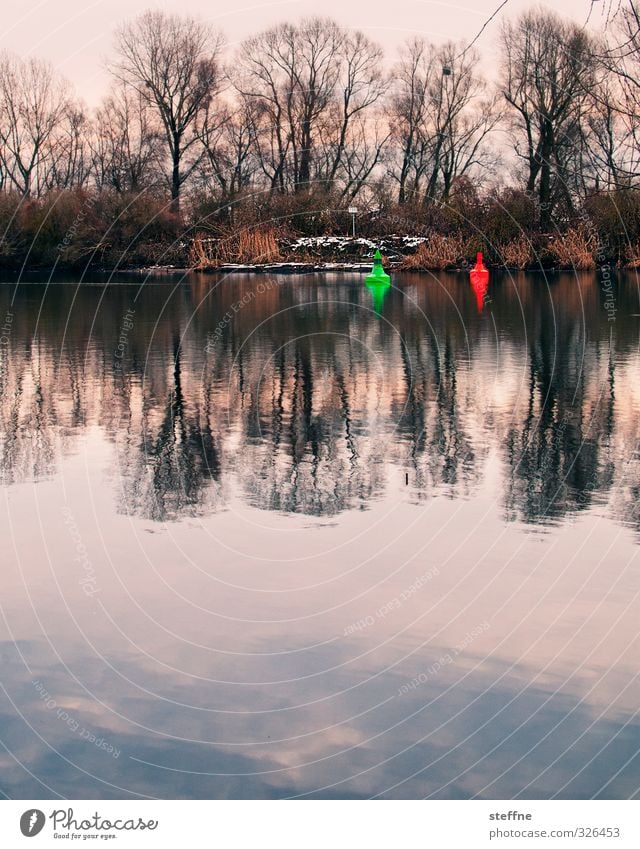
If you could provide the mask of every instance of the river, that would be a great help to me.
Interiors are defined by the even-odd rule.
[[[0,286],[0,489],[2,493],[2,589],[0,600],[0,792],[11,798],[141,798],[628,798],[640,789],[638,648],[640,504],[640,322],[637,279],[631,272],[608,281],[594,273],[492,274],[487,291],[473,290],[466,274],[397,274],[390,288],[368,288],[359,274],[176,274],[7,282]]]

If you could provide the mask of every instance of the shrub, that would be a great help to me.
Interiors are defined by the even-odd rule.
[[[466,177],[454,179],[448,200],[440,205],[439,228],[441,232],[448,233],[460,229],[470,233],[477,232],[475,228],[483,232],[484,226],[482,204],[476,188],[472,182]]]
[[[18,215],[22,199],[20,195],[12,192],[0,193],[0,261],[5,265],[12,265],[23,252],[24,237],[19,221]]]
[[[531,234],[535,230],[538,214],[536,201],[529,193],[517,189],[507,188],[493,197],[486,198],[482,215],[482,230],[487,240],[498,245],[506,245],[512,242],[516,242],[521,236]]]
[[[640,268],[640,243],[635,243],[637,244],[627,246],[624,256],[624,266],[630,268]]]
[[[550,236],[548,250],[560,266],[573,268],[579,270],[593,269],[596,265],[595,258],[598,248],[598,239],[596,233],[582,225],[570,227],[564,235],[558,236]]]
[[[611,192],[603,192],[589,196],[585,202],[585,209],[600,237],[600,247],[599,252],[603,258],[616,262],[624,258],[628,253],[630,247],[640,242],[640,190],[629,189]]]
[[[204,269],[218,267],[219,261],[217,254],[217,240],[205,233],[198,232],[192,239],[189,245],[188,254],[188,264],[189,268]]]
[[[119,195],[113,192],[91,193],[83,189],[51,192],[42,199],[26,199],[9,194],[0,196],[0,225],[5,233],[0,250],[0,257],[5,265],[16,266],[26,261],[30,267],[74,266],[87,263],[115,265],[120,264],[136,265],[162,262],[168,264],[180,259],[181,224],[169,211],[166,198],[148,193]]]
[[[524,269],[530,265],[533,261],[534,256],[533,247],[530,239],[524,235],[520,235],[519,237],[507,243],[497,247],[497,252],[501,263],[508,268]]]
[[[468,250],[468,247],[460,235],[442,235],[435,233],[430,236],[427,241],[420,244],[417,248],[415,253],[404,257],[401,266],[401,270],[440,270],[458,266]]]

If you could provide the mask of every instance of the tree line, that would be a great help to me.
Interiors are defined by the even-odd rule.
[[[638,158],[640,151],[640,5],[627,0],[599,36],[540,7],[503,22],[489,80],[477,47],[453,42],[436,45],[421,36],[406,40],[395,59],[364,34],[321,17],[281,24],[244,40],[234,51],[226,48],[223,34],[197,18],[151,10],[117,28],[108,67],[112,86],[97,109],[89,110],[47,61],[4,53],[0,58],[0,217],[5,235],[1,253],[8,256],[20,242],[20,227],[41,226],[47,204],[63,208],[60,193],[75,193],[76,200],[89,198],[104,220],[134,215],[131,231],[146,218],[154,240],[162,230],[209,229],[267,220],[304,232],[336,228],[336,216],[356,201],[380,229],[397,223],[412,231],[443,224],[472,231],[481,202],[499,199],[503,228],[548,232],[596,218],[597,228],[611,228],[621,208],[638,218]],[[638,223],[626,237],[640,236]]]

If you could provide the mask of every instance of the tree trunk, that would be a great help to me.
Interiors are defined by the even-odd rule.
[[[302,144],[302,148],[300,152],[299,164],[296,185],[296,191],[308,191],[310,187],[311,167],[311,134],[308,121],[305,121],[301,140]]]
[[[171,212],[178,216],[180,215],[180,191],[181,187],[180,172],[180,142],[178,138],[174,138],[174,142],[172,160],[171,198]]]
[[[423,205],[427,206],[435,200],[435,193],[437,184],[437,180],[440,170],[441,165],[440,161],[442,145],[442,138],[438,138],[435,148],[433,166],[423,201]]]
[[[406,182],[408,174],[411,151],[411,139],[409,139],[405,147],[404,156],[399,178],[399,190],[398,201],[401,206],[406,202]]]
[[[540,212],[540,223],[541,229],[545,232],[549,230],[552,224],[551,193],[551,158],[553,150],[553,133],[551,128],[548,124],[543,131],[543,136],[540,154],[540,181],[539,190]]]

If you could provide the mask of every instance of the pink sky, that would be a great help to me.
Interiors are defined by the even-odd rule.
[[[319,13],[332,17],[345,26],[359,28],[386,46],[390,58],[398,44],[411,34],[422,34],[436,41],[451,39],[472,38],[499,4],[501,0],[469,0],[458,2],[430,2],[426,0],[400,0],[364,2],[360,0],[325,0],[320,4],[311,0],[227,0],[223,3],[208,0],[169,0],[154,3],[144,0],[14,0],[4,3],[0,27],[0,46],[24,55],[31,54],[51,60],[74,84],[80,96],[93,105],[108,86],[103,63],[110,50],[114,26],[125,19],[130,18],[151,7],[171,12],[190,13],[209,20],[225,32],[230,48],[247,35],[284,20],[293,20]],[[552,0],[540,4],[584,24],[589,11],[590,0]],[[497,24],[493,22],[484,33],[478,44],[487,58],[487,71],[490,76],[490,59],[494,52]],[[510,0],[497,18],[516,14],[532,4],[526,0]],[[598,0],[591,20],[597,27],[602,21],[602,9],[608,5],[608,0]]]

